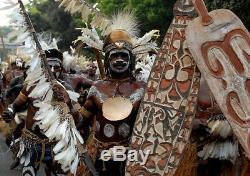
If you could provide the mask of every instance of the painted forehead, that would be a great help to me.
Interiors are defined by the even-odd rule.
[[[116,49],[118,50],[114,50],[110,51],[109,57],[113,56],[112,55],[120,53],[125,54],[129,56],[129,54],[130,54],[128,50],[122,49]]]
[[[50,57],[46,59],[49,61],[47,62],[53,61],[61,63],[63,62],[59,59],[54,57]]]
[[[61,66],[60,62],[53,60],[48,60],[48,64],[51,66],[59,66],[60,67]]]

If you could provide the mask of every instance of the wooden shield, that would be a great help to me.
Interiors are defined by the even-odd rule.
[[[195,6],[200,16],[192,21],[188,26],[186,31],[187,41],[189,47],[198,67],[202,73],[206,80],[217,102],[230,124],[234,132],[245,151],[249,159],[250,157],[250,37],[249,33],[242,23],[240,19],[230,11],[225,9],[217,10],[208,13],[204,3],[202,0],[194,0]]]
[[[185,29],[187,25],[194,16],[194,9],[191,0],[178,0],[174,9],[174,18],[168,30],[158,54],[150,75],[144,97],[140,107],[138,115],[135,123],[130,146],[131,150],[151,151],[145,166],[140,164],[141,160],[132,162],[128,161],[126,169],[126,176],[132,175],[133,176],[141,175],[146,176],[162,176],[173,175],[181,158],[182,152],[189,138],[192,126],[192,120],[194,117],[196,106],[199,87],[200,74],[186,44],[185,33]]]

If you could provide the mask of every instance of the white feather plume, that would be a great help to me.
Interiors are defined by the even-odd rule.
[[[220,136],[225,139],[226,138],[229,136],[231,136],[233,134],[232,129],[227,120],[225,118],[223,119],[213,119],[208,121],[208,126],[210,129],[210,133],[214,136]]]
[[[74,160],[71,166],[70,167],[71,174],[72,172],[75,176],[77,169],[77,167],[79,163],[79,160],[78,153]]]
[[[231,162],[235,162],[236,158],[239,156],[238,143],[239,142],[235,141],[228,140],[226,141],[221,141],[219,142],[215,141],[211,143],[205,145],[201,151],[199,153],[198,151],[198,156],[204,159],[205,160],[209,158],[214,158],[222,160],[230,160]]]
[[[139,35],[139,27],[138,29],[139,24],[137,22],[133,13],[134,12],[123,12],[121,11],[116,14],[112,16],[111,24],[108,26],[104,33],[104,35],[107,35],[111,33],[112,31],[117,30],[124,30],[128,32],[131,37],[135,37]]]
[[[69,90],[67,92],[69,95],[70,99],[74,101],[75,102],[77,102],[79,97],[80,97],[80,94]]]
[[[90,29],[86,28],[83,28],[82,31],[82,36],[79,36],[77,40],[73,42],[81,41],[89,46],[101,51],[103,48],[103,42],[100,38],[95,28]]]
[[[8,6],[11,5],[17,5],[16,1],[15,3],[14,0],[2,0],[2,4],[3,3]]]
[[[55,135],[59,125],[59,122],[57,118],[55,121],[48,129],[45,133],[45,134],[48,138],[53,139],[55,138]]]
[[[209,158],[214,158],[222,160],[229,160],[233,163],[235,161],[239,154],[238,147],[238,141],[232,137],[233,133],[231,127],[226,119],[223,114],[219,114],[211,117],[208,121],[208,126],[210,130],[210,137],[213,138],[217,138],[211,142],[207,143],[199,153],[198,151],[198,156],[204,159],[205,160]]]
[[[99,12],[101,11],[97,8],[98,3],[93,4],[93,5],[89,3],[84,0],[54,0],[61,2],[59,6],[60,7],[64,7],[66,12],[68,12],[72,14],[74,14],[78,12],[81,13],[82,18],[85,23],[87,23],[90,18],[89,19],[90,14],[92,16],[91,20],[90,24],[91,22],[92,27],[96,27],[104,31],[110,22],[108,18],[107,18]]]
[[[53,152],[56,154],[60,152],[61,150],[65,148],[65,146],[67,146],[68,145],[66,141],[62,139],[58,142],[57,143],[53,149]]]
[[[43,97],[41,98],[45,97],[45,94],[49,91],[50,87],[50,83],[47,82],[43,84],[37,84],[36,86],[29,95],[29,97],[35,98],[35,99],[39,98]]]
[[[158,47],[156,43],[154,42],[149,42],[149,43],[142,45],[138,45],[135,47],[134,47],[132,51],[134,55],[137,55],[135,56],[147,53],[152,52],[156,53],[158,49]]]
[[[63,53],[63,66],[66,71],[68,71],[75,66],[72,64],[74,63],[75,57],[72,55],[68,53],[70,52],[66,51],[64,52]]]
[[[34,106],[39,108],[34,117],[34,118],[42,131],[51,141],[56,139],[57,143],[54,148],[55,156],[55,160],[59,163],[61,163],[64,171],[71,170],[75,175],[77,166],[79,160],[76,145],[83,144],[83,140],[81,136],[77,130],[73,118],[69,112],[62,112],[60,104],[52,104],[52,98],[53,93],[51,89],[52,85],[48,80],[42,69],[41,65],[41,58],[36,50],[35,45],[27,29],[25,21],[19,13],[19,9],[14,9],[12,18],[20,32],[25,33],[18,39],[24,41],[25,45],[22,49],[23,52],[27,54],[32,58],[27,64],[29,68],[27,72],[27,76],[25,82],[27,85],[27,90],[30,91],[29,97],[35,99]],[[41,43],[45,49],[56,48],[56,42],[54,38],[49,44],[43,41]],[[23,162],[27,162],[26,157],[22,157],[24,150],[24,145],[20,145],[20,149],[17,156],[21,157]],[[78,97],[78,94],[70,91],[70,97],[76,101]]]
[[[156,55],[149,56],[148,54],[145,54],[141,55],[139,60],[136,65],[136,69],[141,69],[140,74],[139,72],[136,76],[137,80],[144,81],[146,84],[148,79],[153,65],[156,57]]]
[[[153,37],[159,38],[157,37],[161,36],[159,34],[159,30],[151,30],[151,31],[147,33],[142,37],[137,40],[137,45],[144,45],[151,41]]]

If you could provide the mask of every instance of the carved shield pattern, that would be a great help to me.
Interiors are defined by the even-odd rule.
[[[215,98],[223,113],[229,122],[235,134],[238,138],[241,144],[245,150],[248,157],[250,157],[250,35],[238,17],[228,10],[216,10],[204,15],[204,19],[208,17],[212,18],[209,23],[204,26],[202,17],[197,18],[190,23],[186,31],[188,45],[200,70],[204,76]],[[204,8],[201,4],[199,4],[197,9]]]
[[[178,0],[174,9],[175,16],[168,30],[156,59],[150,75],[144,97],[140,107],[138,116],[134,126],[130,148],[136,150],[149,150],[150,154],[145,165],[140,165],[140,162],[127,162],[126,175],[156,175],[165,175],[173,175],[178,165],[184,148],[189,138],[192,126],[191,124],[195,112],[199,87],[200,74],[186,44],[185,33],[185,28],[194,15],[194,9],[190,0]]]

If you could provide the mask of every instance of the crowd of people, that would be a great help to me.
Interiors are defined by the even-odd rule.
[[[41,74],[40,78],[38,71],[31,82],[32,72],[26,72],[32,66],[20,58],[10,63],[8,69],[2,73],[0,82],[1,94],[0,110],[1,114],[0,129],[5,138],[5,142],[10,148],[13,154],[13,162],[9,169],[14,169],[18,166],[22,167],[22,176],[35,176],[42,163],[44,163],[46,175],[83,175],[120,176],[125,175],[126,161],[102,160],[103,150],[107,151],[116,146],[121,146],[129,150],[130,141],[137,115],[146,87],[147,79],[141,79],[141,75],[145,70],[137,67],[138,63],[134,49],[135,41],[133,37],[135,30],[130,28],[126,25],[125,29],[116,24],[106,35],[100,52],[104,55],[103,60],[103,66],[90,60],[85,69],[72,65],[70,69],[66,69],[64,65],[64,55],[59,49],[53,48],[44,51],[48,65],[43,67],[53,74],[54,79],[49,86],[52,91],[52,100],[49,104],[67,104],[68,112],[73,118],[69,125],[62,120],[62,122],[53,121],[54,116],[53,111],[40,111],[47,105],[43,103],[50,91],[45,92],[46,96],[38,94],[45,88],[36,83],[44,79]],[[250,174],[249,160],[244,155],[244,151],[240,146],[228,122],[217,104],[203,77],[200,82],[200,90],[196,115],[193,121],[190,141],[185,148],[182,160],[175,175],[201,175],[205,176],[216,175],[234,176],[239,175],[246,176]],[[79,133],[80,137],[71,136],[74,142],[67,138],[66,132],[75,130],[71,126],[75,127]],[[74,92],[78,95],[76,99],[72,99],[68,91]],[[50,138],[56,130],[60,132],[61,137],[55,136]],[[156,51],[146,51],[149,56],[155,55]],[[80,158],[80,162],[75,162],[75,156]],[[189,172],[185,172],[185,168],[189,167]],[[146,65],[143,61],[138,65]],[[79,142],[81,137],[85,143]],[[58,154],[59,151],[65,151],[65,153]],[[66,109],[59,109],[60,113]],[[29,86],[33,80],[34,85]],[[145,73],[147,78],[150,73]],[[105,75],[101,75],[103,69]],[[41,86],[39,90],[37,85]]]

